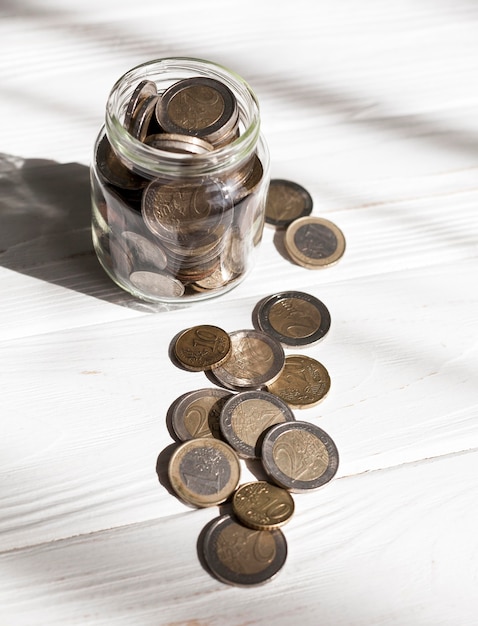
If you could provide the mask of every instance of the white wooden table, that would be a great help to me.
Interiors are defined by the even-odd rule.
[[[471,0],[407,0],[397,3],[362,0],[224,3],[216,0],[164,2],[35,0],[0,3],[0,240],[1,439],[0,444],[0,622],[1,626],[72,625],[329,625],[460,626],[478,623],[478,284],[478,5]],[[219,300],[168,310],[138,302],[116,288],[101,270],[92,251],[89,223],[88,165],[109,90],[123,72],[141,62],[166,56],[194,56],[222,63],[247,79],[258,95],[275,178],[288,178],[305,186],[314,198],[314,213],[334,221],[347,235],[347,253],[337,266],[319,272],[290,264],[278,250],[272,229],[266,229],[257,266],[243,284]],[[203,374],[179,371],[168,358],[169,341],[180,330],[198,323],[216,324],[228,330],[251,327],[251,312],[258,299],[282,289],[300,289],[319,297],[330,309],[333,327],[324,341],[306,351],[328,368],[333,383],[329,396],[316,408],[296,411],[296,417],[316,423],[332,436],[341,454],[338,475],[320,490],[295,497],[296,514],[284,530],[290,554],[277,578],[260,587],[238,588],[220,583],[204,570],[197,557],[198,534],[220,510],[186,508],[162,484],[165,454],[173,443],[164,419],[169,406],[181,393],[207,385]],[[255,478],[244,464],[242,480]]]

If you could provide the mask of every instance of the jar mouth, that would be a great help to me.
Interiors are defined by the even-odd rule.
[[[184,57],[171,57],[146,62],[135,67],[128,71],[115,83],[109,95],[106,107],[105,128],[108,139],[121,159],[128,165],[134,166],[134,170],[148,178],[166,175],[172,178],[184,178],[218,174],[232,167],[236,167],[249,158],[257,143],[260,135],[260,126],[259,103],[251,87],[242,77],[225,67],[203,59]],[[238,137],[227,144],[205,153],[192,155],[170,152],[149,146],[132,136],[126,129],[123,122],[127,106],[135,88],[140,81],[146,79],[156,82],[159,92],[184,78],[190,78],[196,76],[203,76],[215,78],[229,87],[236,99],[239,111],[240,132]]]

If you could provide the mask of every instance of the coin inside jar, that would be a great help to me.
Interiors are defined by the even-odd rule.
[[[212,438],[195,438],[180,444],[173,454],[168,465],[168,475],[171,486],[179,498],[184,502],[197,507],[206,507],[221,504],[235,491],[240,478],[240,461],[233,449],[226,443],[220,440]]]
[[[323,218],[310,216],[299,218],[291,223],[287,228],[285,236],[285,248],[294,262],[308,269],[318,269],[330,266],[338,262],[345,252],[345,238],[341,230],[332,222]]]
[[[198,136],[209,141],[215,145],[229,139],[236,127],[238,116],[238,109],[236,100],[233,94],[225,84],[212,78],[199,76],[178,81],[166,90],[158,100],[156,107],[156,117],[161,128],[168,133],[184,133]]]
[[[145,138],[144,143],[155,149],[163,150],[185,154],[203,154],[212,151],[214,148],[212,144],[198,137],[186,135],[163,133],[159,133],[157,134],[149,135]]]
[[[272,295],[262,300],[254,316],[254,321],[260,329],[272,335],[284,345],[298,347],[314,344],[323,338],[330,329],[331,319],[329,311],[323,302],[309,294],[297,291],[288,291]]]
[[[261,480],[247,483],[239,486],[235,492],[232,500],[233,512],[240,521],[247,526],[259,530],[269,530],[280,527],[290,520],[294,511],[294,500],[287,490],[266,481]]]
[[[174,346],[174,352],[177,359],[182,366],[191,371],[203,371],[217,367],[228,359],[231,352],[231,340],[229,334],[219,327],[212,325],[199,325],[188,329],[181,333],[176,340]]]
[[[219,383],[227,388],[235,390],[244,388],[257,389],[276,379],[284,368],[285,356],[282,346],[276,339],[261,331],[245,329],[246,330],[237,330],[230,333],[231,344],[232,348],[230,356],[224,364],[214,369],[214,375]]]
[[[266,472],[272,480],[280,486],[293,492],[304,492],[318,488],[330,481],[337,472],[339,459],[336,445],[327,433],[317,426],[311,423],[303,421],[296,421],[290,423],[278,424],[267,431],[262,444],[262,463]]]
[[[284,535],[279,528],[272,530],[255,530],[238,523],[231,515],[225,515],[218,518],[208,525],[202,546],[204,559],[212,574],[221,581],[233,585],[244,586],[260,585],[272,579],[281,569],[287,559],[287,545]]]
[[[240,391],[228,399],[223,406],[220,416],[220,427],[223,437],[236,451],[241,458],[258,458],[260,454],[260,443],[263,433],[274,424],[296,420],[289,406],[278,397],[266,391],[256,390]]]
[[[157,95],[157,87],[155,82],[146,79],[140,81],[134,90],[126,109],[124,120],[124,127],[131,133],[131,125],[137,111],[138,107],[143,100],[149,97]]]
[[[155,272],[143,270],[133,271],[129,276],[129,279],[134,288],[145,294],[158,296],[168,298],[174,298],[182,296],[185,290],[184,285],[178,280],[168,274],[160,272]]]
[[[283,369],[279,376],[272,382],[267,384],[267,390],[272,393],[278,396],[287,403],[290,407],[297,408],[308,408],[314,406],[324,399],[330,389],[331,383],[329,374],[325,366],[315,359],[304,355],[287,355],[285,358],[285,364]]]
[[[222,187],[218,182],[211,180],[206,183],[202,181],[195,182],[175,181],[164,184],[154,179],[147,186],[142,197],[142,214],[146,225],[152,233],[164,241],[174,245],[180,249],[194,249],[209,241],[218,229],[227,227],[232,219],[232,207]]]
[[[311,196],[305,188],[294,182],[282,179],[271,179],[266,203],[265,216],[266,223],[276,227],[282,228],[287,226],[293,221],[301,217],[310,215],[313,207],[313,201]]]

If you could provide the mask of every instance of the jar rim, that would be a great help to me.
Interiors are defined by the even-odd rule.
[[[130,69],[119,78],[111,89],[106,105],[105,122],[105,129],[108,139],[121,159],[148,177],[167,175],[173,178],[193,177],[217,174],[231,167],[235,167],[251,156],[260,136],[260,120],[258,99],[248,82],[235,72],[222,65],[203,59],[191,57],[166,57],[142,63]],[[210,152],[192,155],[170,152],[149,146],[132,136],[126,129],[123,123],[124,114],[133,90],[141,80],[148,79],[157,83],[161,80],[171,83],[191,76],[207,76],[217,79],[231,89],[238,103],[239,115],[243,128],[238,137],[227,144],[216,148]]]

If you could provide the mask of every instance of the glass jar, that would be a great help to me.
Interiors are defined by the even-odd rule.
[[[130,70],[115,83],[107,101],[105,121],[96,141],[91,172],[93,242],[98,259],[107,273],[120,287],[137,297],[150,302],[182,302],[202,300],[225,293],[240,283],[252,268],[263,231],[266,200],[270,178],[268,149],[261,132],[258,100],[250,87],[240,76],[221,66],[205,60],[188,58],[166,58],[145,63]]]

